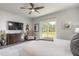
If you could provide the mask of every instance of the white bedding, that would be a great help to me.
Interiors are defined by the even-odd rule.
[[[2,49],[0,49],[0,55],[2,55],[5,56],[3,55],[8,56],[24,56],[25,54],[25,56],[29,55],[34,56],[72,56],[72,54],[70,50],[70,41],[68,40],[64,40],[56,39],[54,42],[50,41],[45,41],[41,40],[35,41],[31,41],[20,44],[10,47]]]
[[[70,41],[68,40],[64,40],[56,39],[54,42],[50,41],[41,41],[43,40],[36,41],[32,41],[28,42],[26,46],[27,46],[27,47],[23,49],[31,55],[44,56],[72,56],[72,54],[70,50]]]

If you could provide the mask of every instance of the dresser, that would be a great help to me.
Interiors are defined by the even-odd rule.
[[[21,33],[8,33],[6,36],[7,45],[16,43],[21,41]]]

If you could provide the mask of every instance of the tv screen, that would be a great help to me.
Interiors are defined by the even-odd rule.
[[[8,21],[8,30],[23,30],[23,23],[16,22]]]

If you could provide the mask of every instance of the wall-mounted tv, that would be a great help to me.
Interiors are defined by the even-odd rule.
[[[23,30],[23,23],[16,22],[10,21],[8,21],[8,30]]]

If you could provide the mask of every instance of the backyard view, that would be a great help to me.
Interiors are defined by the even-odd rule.
[[[56,38],[56,29],[55,31],[56,26],[56,22],[46,22],[48,23],[43,23],[42,28],[42,37],[45,38],[49,37],[50,38]]]

